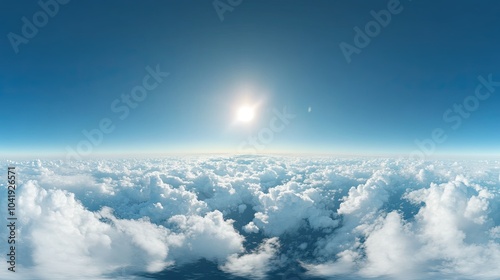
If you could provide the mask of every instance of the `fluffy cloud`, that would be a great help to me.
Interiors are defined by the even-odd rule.
[[[333,211],[326,209],[325,205],[321,203],[322,197],[318,189],[304,187],[296,183],[286,183],[286,184],[270,188],[267,193],[260,193],[258,197],[258,204],[253,208],[257,211],[253,222],[258,228],[262,228],[267,235],[278,236],[288,231],[296,231],[304,222],[308,221],[310,226],[314,229],[332,227],[336,226],[337,222],[332,219]]]
[[[500,194],[498,189],[500,168],[499,161],[438,161],[418,163],[400,159],[346,159],[246,156],[224,157],[213,156],[133,160],[94,160],[74,162],[41,160],[9,163],[19,169],[17,251],[18,255],[16,275],[0,269],[0,279],[77,279],[136,278],[143,273],[155,273],[179,269],[206,259],[225,273],[246,278],[280,278],[283,271],[301,264],[308,274],[326,278],[333,277],[416,279],[452,278],[459,279],[498,279],[500,275]],[[7,227],[1,227],[0,236],[7,236]],[[3,217],[6,209],[0,209]],[[5,160],[0,166],[7,167]]]
[[[232,227],[233,220],[224,220],[221,212],[217,210],[207,213],[204,217],[198,216],[194,216],[176,215],[169,219],[169,223],[175,226],[180,234],[177,237],[181,243],[175,248],[174,255],[182,259],[187,258],[190,260],[202,258],[217,261],[223,261],[229,255],[242,251],[243,249],[242,243],[245,239]]]
[[[278,238],[274,237],[266,240],[255,250],[253,252],[239,256],[235,254],[230,256],[225,264],[220,268],[223,270],[242,277],[246,277],[254,279],[262,279],[266,277],[266,273],[270,270],[273,263],[273,259],[278,251],[279,249],[279,243]]]
[[[500,260],[500,245],[496,240],[494,222],[489,216],[489,202],[496,197],[486,188],[474,183],[462,176],[457,176],[453,181],[440,184],[431,183],[429,187],[416,190],[409,190],[403,198],[420,207],[416,215],[405,220],[399,211],[384,212],[380,209],[383,196],[378,195],[374,188],[365,189],[366,185],[350,190],[344,201],[356,207],[340,207],[339,211],[349,221],[349,216],[359,210],[363,217],[347,232],[354,235],[348,249],[335,254],[334,250],[328,251],[333,254],[336,261],[320,264],[305,264],[311,274],[321,276],[352,274],[367,278],[386,276],[410,279],[430,279],[438,275],[445,277],[457,277],[469,279],[496,279],[500,274],[497,264]],[[322,242],[323,247],[342,247],[341,239],[335,235]],[[347,234],[342,227],[337,234]],[[387,184],[383,184],[388,192]]]
[[[178,262],[194,261],[202,258],[217,260],[225,260],[229,255],[242,251],[244,238],[235,231],[230,220],[224,220],[220,211],[207,212],[205,216],[191,215],[177,215],[170,217],[167,223],[172,229],[152,223],[147,216],[137,219],[121,219],[116,217],[110,207],[104,207],[98,212],[90,212],[76,199],[74,194],[63,190],[47,190],[40,188],[35,181],[29,181],[22,186],[19,198],[19,210],[20,224],[18,254],[24,257],[18,259],[18,276],[28,278],[31,274],[41,279],[54,279],[54,275],[60,278],[90,278],[95,279],[119,273],[131,274],[137,272],[158,272]]]

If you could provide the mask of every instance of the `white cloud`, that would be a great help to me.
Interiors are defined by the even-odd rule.
[[[208,213],[204,217],[198,216],[194,216],[176,215],[169,219],[169,223],[178,228],[179,235],[178,238],[183,242],[172,249],[172,253],[177,258],[184,260],[196,260],[202,258],[217,261],[223,261],[228,255],[243,251],[242,243],[245,239],[232,227],[233,220],[224,220],[221,212],[216,210]]]
[[[307,221],[312,228],[316,229],[336,226],[338,222],[332,219],[333,211],[326,209],[326,207],[322,202],[322,197],[319,189],[307,188],[293,182],[271,188],[265,193],[260,193],[258,197],[259,203],[253,208],[258,211],[255,215],[253,222],[257,227],[262,229],[267,234],[273,236],[278,236],[286,232],[295,231]]]
[[[256,226],[254,222],[251,222],[249,223],[243,227],[243,230],[247,233],[255,233],[259,232],[259,228]]]
[[[356,268],[356,262],[361,256],[355,251],[350,250],[346,250],[336,254],[336,261],[330,261],[325,263],[317,264],[310,264],[304,263],[303,266],[308,270],[308,274],[316,276],[327,277],[342,275],[346,275],[354,273]]]
[[[410,227],[404,224],[400,215],[396,212],[391,212],[386,217],[379,220],[372,231],[366,233],[367,237],[363,245],[366,256],[366,260],[359,274],[369,277],[374,277],[382,275],[392,275],[398,278],[404,278],[411,279],[415,272],[416,267],[419,261],[416,258],[416,247],[413,241]]]
[[[382,159],[263,157],[231,157],[189,157],[143,160],[102,160],[73,162],[40,160],[15,163],[20,172],[18,194],[18,269],[14,279],[97,279],[109,277],[133,277],[134,273],[155,272],[174,268],[203,259],[216,263],[225,272],[245,277],[262,278],[277,269],[297,261],[312,275],[324,277],[390,278],[421,279],[449,278],[466,279],[500,279],[500,226],[498,176],[500,165],[499,161],[440,161],[417,163],[401,159]],[[0,279],[12,279],[12,275],[0,269]],[[7,227],[0,227],[0,236],[7,236]],[[256,250],[250,250],[256,242],[261,243]],[[0,162],[4,168],[8,162]],[[3,217],[6,210],[0,209]]]
[[[254,279],[262,279],[266,277],[267,272],[271,270],[273,265],[272,261],[275,258],[280,246],[278,238],[274,237],[263,241],[256,250],[250,253],[238,256],[237,254],[232,255],[228,258],[226,263],[220,268],[223,270],[232,273],[238,276],[251,278]]]

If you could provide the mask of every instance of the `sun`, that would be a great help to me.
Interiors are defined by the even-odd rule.
[[[254,109],[250,106],[243,106],[241,107],[240,107],[237,113],[237,120],[241,122],[249,122],[254,118],[255,112],[254,114]]]

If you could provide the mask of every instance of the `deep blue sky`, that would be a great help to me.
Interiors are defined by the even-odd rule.
[[[0,32],[4,36],[0,48],[0,153],[10,155],[24,153],[36,155],[47,153],[65,154],[67,146],[75,148],[84,138],[81,130],[98,128],[100,119],[109,118],[116,127],[114,131],[105,135],[101,144],[93,147],[92,153],[173,152],[235,152],[242,141],[268,127],[273,117],[272,109],[282,110],[285,106],[297,116],[268,142],[262,152],[297,152],[378,154],[383,153],[408,153],[417,148],[415,139],[429,138],[435,128],[443,128],[448,138],[436,146],[436,153],[465,153],[500,154],[500,87],[459,125],[457,120],[447,122],[442,118],[445,112],[475,92],[479,75],[500,81],[500,3],[496,1],[400,1],[402,9],[380,33],[348,63],[338,45],[342,42],[353,44],[355,26],[363,28],[373,18],[369,11],[387,9],[387,1],[244,1],[220,20],[211,1],[180,1],[73,1],[61,6],[59,12],[15,53],[8,39],[9,32],[22,35],[22,16],[32,20],[34,14],[41,9],[36,1],[3,1],[0,10],[2,21]],[[148,64],[171,74],[122,120],[110,107],[113,101],[142,83]],[[250,124],[235,123],[234,111],[246,99],[249,104],[260,103],[255,120]]]

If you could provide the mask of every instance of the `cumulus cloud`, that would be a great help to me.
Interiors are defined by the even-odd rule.
[[[19,212],[21,227],[19,234],[21,256],[30,256],[18,260],[19,275],[26,277],[31,273],[42,279],[90,278],[95,279],[119,273],[150,272],[158,272],[177,262],[181,263],[201,259],[223,260],[230,255],[243,250],[242,243],[244,238],[235,231],[232,225],[233,220],[225,220],[219,211],[208,212],[205,216],[189,215],[176,215],[167,220],[172,229],[152,223],[147,216],[137,219],[121,219],[116,217],[110,207],[104,207],[98,212],[90,212],[76,199],[74,194],[63,190],[46,190],[38,186],[37,181],[29,181],[22,186],[19,201]]]
[[[198,216],[194,216],[176,215],[169,219],[169,223],[174,225],[179,233],[177,238],[181,243],[173,250],[173,254],[177,257],[181,259],[195,260],[201,258],[217,261],[223,261],[229,255],[242,251],[243,249],[242,243],[244,239],[233,227],[233,220],[224,220],[222,213],[216,210],[208,213],[204,217]]]
[[[279,242],[278,238],[274,237],[269,239],[264,240],[257,249],[250,253],[241,255],[239,256],[235,254],[230,256],[225,264],[220,268],[223,270],[234,274],[238,276],[251,278],[254,279],[262,279],[266,277],[266,273],[271,270],[275,256],[279,249]]]
[[[54,160],[39,160],[14,163],[19,171],[17,236],[18,272],[9,275],[6,269],[0,271],[1,279],[82,279],[137,278],[142,273],[155,273],[179,269],[206,259],[225,273],[246,278],[280,278],[279,273],[299,264],[311,275],[327,278],[360,278],[428,279],[443,278],[466,279],[498,279],[500,275],[500,214],[499,183],[500,163],[496,161],[438,161],[419,163],[398,159],[311,158],[248,156],[214,157],[185,157],[160,159],[96,160],[69,162]],[[7,236],[7,227],[0,227],[0,236]],[[0,166],[7,167],[7,162],[0,162]],[[6,209],[0,209],[3,217]]]
[[[493,279],[500,274],[497,264],[500,260],[499,244],[495,239],[496,227],[492,227],[495,222],[489,218],[489,200],[496,198],[489,190],[471,182],[462,176],[457,176],[453,181],[440,184],[431,183],[429,187],[416,190],[409,190],[404,197],[414,204],[420,206],[418,213],[406,221],[398,211],[386,212],[379,209],[384,196],[367,199],[368,196],[377,193],[372,187],[367,191],[365,186],[350,190],[345,201],[356,207],[339,208],[339,213],[348,216],[359,211],[365,215],[350,232],[354,237],[348,249],[334,255],[336,261],[320,264],[305,264],[312,275],[327,276],[340,275],[349,273],[369,278],[374,277],[389,276],[399,279],[430,279],[438,275],[445,277],[458,277],[470,279]],[[332,246],[339,247],[339,238],[334,236],[326,240],[325,247]],[[343,227],[338,233],[345,233]],[[373,213],[377,213],[375,217],[373,221]],[[369,207],[362,205],[367,203]]]
[[[259,228],[256,226],[254,222],[251,222],[249,223],[243,227],[243,230],[247,233],[255,233],[259,232]]]
[[[255,226],[264,230],[267,235],[278,236],[286,232],[295,231],[307,221],[312,228],[317,229],[337,226],[337,221],[332,220],[333,211],[328,209],[321,201],[323,198],[318,189],[305,187],[293,182],[277,186],[269,189],[267,193],[260,193],[258,196],[259,204],[253,208],[258,211],[255,215],[255,218],[251,227]]]

